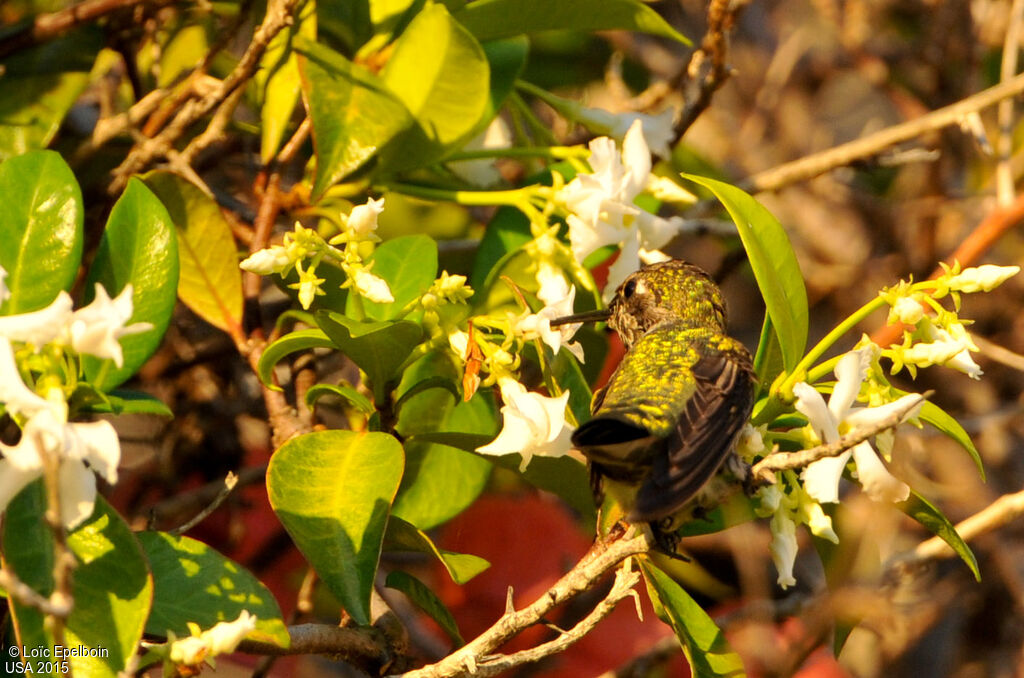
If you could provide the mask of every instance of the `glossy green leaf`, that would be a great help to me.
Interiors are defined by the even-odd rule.
[[[0,162],[49,145],[72,106],[88,85],[90,72],[97,55],[103,44],[103,33],[92,26],[77,29],[53,40],[4,58],[4,71],[0,81]]]
[[[161,201],[139,180],[133,177],[111,211],[105,230],[86,279],[85,302],[90,303],[95,296],[95,284],[101,285],[112,299],[129,284],[133,285],[132,300],[132,315],[127,324],[150,323],[153,327],[148,331],[124,336],[119,340],[123,350],[123,366],[117,367],[111,359],[102,360],[87,355],[83,361],[87,378],[104,391],[122,383],[136,372],[159,346],[173,313],[178,282],[179,258],[174,223]]]
[[[523,36],[488,41],[481,44],[488,62],[490,71],[490,87],[488,104],[483,118],[477,125],[477,130],[482,130],[497,115],[508,96],[514,90],[515,82],[522,72],[526,64],[529,51],[529,40]]]
[[[177,294],[185,304],[206,321],[218,328],[229,332],[240,325],[242,314],[242,291],[238,252],[230,226],[215,201],[183,177],[167,171],[151,171],[141,178],[163,203],[176,227],[180,265]]]
[[[72,593],[75,604],[64,631],[63,647],[107,648],[107,657],[69,657],[71,671],[76,675],[114,678],[135,654],[150,608],[153,584],[144,555],[135,537],[125,522],[101,497],[97,497],[93,515],[68,535],[67,543],[77,562],[72,583]],[[54,546],[52,534],[42,518],[46,504],[42,481],[37,481],[22,491],[8,507],[5,515],[3,541],[5,562],[22,581],[44,596],[53,591]],[[39,610],[11,601],[11,612],[19,645],[34,648],[50,647],[51,659],[55,642]],[[38,671],[34,675],[67,675],[57,671]]]
[[[983,481],[986,476],[984,466],[980,455],[969,435],[955,419],[931,401],[925,401],[919,412],[918,417],[961,445],[969,453],[976,465]]]
[[[476,290],[486,290],[485,286],[499,262],[511,252],[519,249],[532,239],[529,220],[520,210],[511,207],[503,206],[497,210],[488,224],[476,253],[473,270],[470,279],[470,285]],[[473,298],[473,304],[482,303],[481,299]]]
[[[423,553],[436,557],[444,566],[454,582],[458,584],[464,584],[487,569],[491,565],[488,561],[475,555],[458,553],[440,549],[435,545],[428,535],[414,525],[392,514],[389,520],[383,543],[384,551],[409,551]]]
[[[940,510],[917,493],[912,490],[909,500],[896,504],[900,510],[947,543],[960,557],[969,568],[977,580],[981,580],[980,572],[977,561],[971,549],[958,533],[953,525]]]
[[[397,376],[399,369],[422,339],[422,326],[410,321],[376,321],[360,322],[343,315],[329,311],[321,311],[316,314],[317,322],[336,347],[344,353],[366,373],[372,386],[376,403],[384,402],[388,387]]]
[[[175,416],[170,408],[157,398],[147,393],[138,391],[114,389],[108,393],[102,393],[94,389],[88,383],[80,382],[74,394],[75,405],[80,412],[120,414],[148,414],[169,417]]]
[[[395,302],[377,303],[360,298],[367,319],[389,320],[398,316],[407,304],[420,297],[430,287],[437,275],[438,253],[436,240],[424,235],[408,235],[389,240],[378,246],[367,260],[367,264],[372,264],[372,273],[384,279],[388,284]],[[355,294],[350,294],[347,302],[346,313],[351,317],[355,312]]]
[[[306,399],[307,405],[311,407],[317,400],[325,395],[330,395],[337,396],[345,400],[365,414],[370,415],[374,413],[375,409],[371,401],[353,387],[346,385],[316,384],[308,389],[306,393]]]
[[[440,599],[424,584],[418,579],[402,571],[393,571],[388,574],[385,583],[387,587],[400,591],[429,616],[447,633],[457,647],[461,647],[465,642],[460,633],[456,622],[451,613]]]
[[[152,569],[154,584],[152,613],[146,623],[146,632],[163,638],[173,631],[178,637],[189,636],[188,622],[193,622],[205,629],[224,621],[234,621],[244,609],[257,618],[256,628],[247,635],[247,639],[287,648],[290,638],[277,603],[268,589],[248,571],[203,543],[189,537],[172,535],[165,532],[147,531],[137,535]]]
[[[405,398],[405,394],[421,385],[439,379],[455,382],[460,376],[448,350],[439,350],[428,354],[406,370],[396,391],[404,395],[395,429],[405,438],[406,469],[401,488],[394,504],[393,513],[423,529],[429,529],[450,519],[468,507],[482,492],[490,475],[491,467],[488,462],[470,453],[476,447],[451,446],[421,438],[424,434],[468,435],[476,439],[490,440],[497,431],[496,408],[487,393],[480,393],[467,403],[461,402],[461,397],[444,388],[423,389]]]
[[[370,620],[369,602],[390,506],[400,483],[404,460],[401,444],[390,435],[375,432],[363,433],[336,430],[311,433],[290,440],[275,452],[268,468],[267,487],[271,505],[296,544],[330,590],[358,624],[368,624]]]
[[[672,627],[681,644],[694,678],[710,678],[721,677],[738,678],[746,675],[741,659],[729,646],[722,631],[689,594],[670,577],[648,561],[641,561],[641,568],[658,616]]]
[[[262,104],[260,108],[261,160],[265,165],[274,158],[281,146],[300,95],[300,82],[297,56],[291,47],[294,36],[301,35],[312,41],[316,40],[317,30],[316,0],[305,0],[293,14],[296,20],[274,36],[263,55],[260,68],[255,77],[256,84],[262,95]]]
[[[452,395],[454,399],[459,400],[462,396],[458,387],[453,378],[447,376],[437,375],[433,375],[414,383],[397,397],[394,406],[395,411],[400,411],[402,406],[412,397],[424,391],[432,389],[443,389]]]
[[[620,29],[648,33],[675,40],[689,45],[690,41],[672,27],[651,8],[636,0],[601,0],[597,2],[589,0],[482,0],[469,4],[454,16],[481,41],[551,30],[568,30],[587,31]]]
[[[412,117],[400,100],[373,74],[326,47],[297,36],[292,47],[304,57],[299,60],[302,88],[309,109],[316,160],[316,171],[312,193],[314,200],[330,187],[360,167],[400,132],[412,125]]]
[[[568,406],[578,425],[589,420],[591,413],[592,394],[586,379],[576,358],[567,350],[562,349],[556,354],[551,362],[551,371],[554,378],[563,391],[568,390],[569,394]]]
[[[43,308],[53,301],[60,291],[70,289],[81,260],[83,243],[83,212],[81,191],[71,170],[58,153],[50,151],[35,151],[0,162],[0,191],[4,204],[0,212],[0,264],[7,273],[5,283],[11,295],[0,307],[0,315],[18,314]]]
[[[388,88],[400,99],[416,121],[416,125],[389,146],[385,158],[386,165],[393,170],[411,168],[437,160],[456,144],[467,139],[484,116],[490,102],[490,69],[484,51],[472,34],[450,16],[442,4],[428,4],[415,17],[402,33],[386,66],[381,75]]]
[[[282,390],[272,380],[273,367],[282,359],[289,354],[314,348],[334,348],[335,346],[328,336],[318,329],[309,329],[291,332],[267,346],[261,355],[257,365],[257,374],[264,385],[274,390]]]
[[[706,177],[684,174],[683,177],[711,190],[726,208],[736,225],[777,337],[786,370],[792,370],[802,357],[806,346],[808,327],[808,311],[806,291],[800,269],[786,232],[774,216],[747,193],[732,185]]]

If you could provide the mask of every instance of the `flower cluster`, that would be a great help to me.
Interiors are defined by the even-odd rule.
[[[372,265],[363,261],[372,251],[374,243],[380,241],[376,233],[378,216],[384,209],[384,198],[355,206],[348,215],[342,217],[343,229],[327,242],[315,231],[296,224],[293,232],[286,234],[282,245],[276,245],[257,251],[240,263],[242,269],[261,275],[277,274],[284,276],[294,267],[300,279],[291,288],[298,290],[298,299],[304,309],[308,309],[316,297],[324,294],[321,286],[326,280],[317,276],[316,269],[322,262],[341,268],[348,280],[341,287],[350,287],[363,297],[376,303],[391,303],[394,298],[386,281],[371,272]]]
[[[681,218],[665,219],[649,213],[634,204],[634,199],[645,189],[650,179],[651,155],[642,130],[642,121],[636,120],[625,134],[621,154],[610,137],[601,137],[589,143],[592,173],[578,175],[558,191],[557,199],[568,212],[569,237],[575,261],[581,262],[591,253],[606,245],[617,245],[620,249],[619,256],[610,268],[605,295],[608,299],[625,277],[639,268],[641,259],[648,263],[665,258],[657,250],[669,242],[682,226]]]
[[[119,367],[124,363],[120,337],[152,329],[149,323],[126,324],[132,315],[132,286],[128,285],[112,300],[102,285],[96,284],[94,301],[75,311],[69,294],[62,291],[50,305],[37,311],[0,317],[0,405],[22,428],[22,436],[16,445],[0,444],[0,510],[4,509],[23,488],[43,475],[48,461],[57,465],[59,477],[61,520],[67,528],[73,528],[91,515],[96,497],[95,473],[115,484],[120,456],[119,440],[112,425],[107,421],[70,423],[67,401],[77,369],[68,371],[66,353],[91,355],[110,360]],[[0,299],[6,299],[9,293],[4,283],[6,273],[0,268]],[[31,369],[23,367],[31,361]]]

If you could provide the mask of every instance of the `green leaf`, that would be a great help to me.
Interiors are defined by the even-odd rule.
[[[113,678],[124,669],[138,646],[150,608],[153,584],[142,550],[128,526],[102,497],[97,497],[93,515],[68,535],[67,544],[77,562],[73,577],[72,594],[75,604],[66,626],[62,645],[66,648],[82,647],[107,649],[107,657],[72,657],[68,660],[75,675]],[[53,591],[54,548],[52,535],[43,519],[47,504],[41,480],[24,489],[6,509],[3,540],[5,563],[25,583],[45,597]],[[19,645],[34,648],[48,647],[52,659],[55,642],[40,611],[11,600],[11,611]],[[33,675],[62,675],[40,671]]]
[[[262,95],[262,104],[260,108],[261,126],[261,160],[265,165],[277,155],[300,95],[300,82],[297,55],[290,49],[294,36],[301,35],[312,41],[316,40],[317,30],[316,0],[306,0],[293,14],[295,21],[276,34],[271,40],[261,59],[261,66],[255,77],[256,84]]]
[[[484,116],[490,104],[490,68],[483,49],[471,33],[451,17],[442,4],[428,4],[415,17],[396,42],[391,56],[382,74],[382,79],[413,116],[416,125],[388,146],[384,162],[389,169],[398,170],[421,166],[438,159],[460,142],[468,139]]]
[[[453,378],[441,375],[433,375],[415,383],[407,389],[402,392],[395,402],[394,407],[395,411],[400,411],[402,407],[408,399],[417,394],[430,389],[443,389],[449,393],[457,400],[461,397],[458,386],[455,382]]]
[[[569,409],[572,413],[578,425],[589,420],[591,413],[591,406],[592,394],[586,379],[576,358],[567,350],[560,350],[551,361],[551,371],[554,378],[563,391],[568,390],[570,394],[568,402]]]
[[[507,206],[503,206],[497,210],[488,224],[476,253],[470,284],[474,290],[483,291],[499,261],[532,240],[529,220],[520,210]],[[473,298],[474,304],[479,303],[479,299]]]
[[[83,403],[82,411],[97,413],[126,414],[150,414],[174,418],[174,414],[170,408],[157,398],[147,393],[138,391],[114,389],[108,393],[102,395],[102,399],[97,399],[92,402]],[[84,384],[80,383],[79,388]]]
[[[444,566],[455,583],[462,585],[489,568],[490,563],[484,559],[474,555],[457,553],[438,548],[426,534],[414,525],[392,514],[389,519],[383,545],[384,551],[409,551],[423,553],[436,557]]]
[[[400,132],[412,124],[411,115],[399,99],[373,74],[326,47],[297,36],[292,47],[305,58],[299,60],[302,90],[308,104],[316,159],[316,170],[312,194],[314,200],[323,195],[324,191],[356,170]]]
[[[421,325],[408,321],[380,321],[360,322],[332,311],[319,311],[316,315],[317,322],[336,347],[344,353],[366,373],[372,386],[376,403],[384,403],[389,385],[398,375],[398,370],[423,338]]]
[[[800,268],[785,230],[773,215],[748,194],[732,185],[705,177],[683,174],[684,178],[710,189],[727,209],[737,228],[762,295],[773,327],[778,338],[786,370],[792,370],[802,357],[806,346],[808,327],[807,297]]]
[[[326,334],[316,328],[291,332],[268,346],[261,355],[257,365],[257,374],[264,385],[273,390],[282,390],[272,381],[272,372],[275,365],[287,355],[295,352],[307,350],[314,348],[334,348],[335,345]]]
[[[403,394],[396,429],[405,439],[406,468],[401,487],[393,507],[393,513],[423,529],[428,529],[447,521],[468,507],[482,492],[490,475],[491,464],[470,452],[476,447],[448,446],[441,440],[433,441],[419,438],[420,434],[459,436],[466,435],[478,440],[483,436],[483,444],[493,438],[497,430],[496,409],[492,399],[482,392],[466,403],[449,390],[437,388],[425,389],[408,396],[404,395],[421,385],[439,379],[453,381],[458,380],[458,371],[447,350],[439,350],[431,353],[414,363],[404,374],[397,391]]]
[[[694,678],[732,677],[746,676],[741,659],[729,646],[722,631],[686,591],[667,575],[648,561],[641,560],[641,567],[658,616],[672,627],[681,644]]]
[[[307,406],[312,407],[317,400],[325,395],[334,395],[343,398],[362,412],[367,415],[371,415],[376,411],[370,400],[360,393],[353,387],[346,385],[316,384],[308,389],[306,393],[306,398]]]
[[[38,46],[4,58],[4,72],[0,80],[0,162],[49,145],[70,109],[89,83],[90,70],[103,43],[103,33],[91,26],[72,31],[63,36]],[[29,175],[39,180],[42,175]]]
[[[366,260],[368,264],[372,264],[372,273],[384,279],[391,290],[394,301],[389,303],[378,303],[360,298],[367,319],[390,320],[396,318],[406,305],[418,298],[429,288],[437,276],[438,252],[436,240],[424,235],[409,235],[392,239],[381,244]],[[354,293],[349,295],[345,312],[350,316],[354,315],[356,302]]]
[[[369,602],[389,509],[401,479],[404,457],[400,443],[390,435],[376,432],[364,433],[337,430],[311,433],[290,440],[275,452],[268,467],[267,486],[271,504],[289,534],[323,581],[354,619],[362,625],[370,622]]]
[[[385,586],[399,591],[406,595],[413,603],[427,614],[449,635],[456,647],[461,647],[465,643],[459,631],[456,621],[442,601],[424,584],[418,579],[402,571],[393,571],[388,574],[385,582]]]
[[[149,531],[136,534],[149,560],[153,575],[154,585],[152,613],[146,623],[146,633],[166,638],[169,630],[180,637],[189,635],[188,622],[193,622],[206,629],[224,621],[235,621],[244,609],[257,617],[256,628],[247,635],[247,639],[287,648],[291,642],[277,603],[268,589],[248,571],[203,543],[185,536],[176,536],[164,532]]]
[[[477,130],[483,130],[499,112],[505,101],[514,88],[516,79],[520,76],[526,64],[529,51],[529,40],[523,36],[498,40],[491,40],[481,44],[488,62],[490,71],[490,87],[488,104],[483,118],[476,126]]]
[[[690,45],[690,41],[673,28],[652,9],[636,0],[601,0],[597,2],[590,0],[482,0],[470,4],[454,15],[464,25],[481,41],[551,30],[566,30],[589,31],[618,29],[643,32],[675,40]]]
[[[900,510],[947,543],[961,558],[974,575],[977,581],[982,580],[976,559],[971,549],[958,533],[953,525],[940,510],[915,491],[911,490],[911,496],[907,501],[896,504]]]
[[[122,383],[136,372],[159,346],[171,318],[175,304],[179,269],[177,241],[173,221],[161,201],[139,180],[133,177],[111,211],[95,257],[86,279],[85,302],[90,303],[95,295],[95,284],[102,285],[110,297],[116,296],[130,283],[133,287],[132,299],[133,313],[127,324],[147,322],[153,325],[152,329],[120,338],[123,354],[123,365],[119,368],[110,360],[86,356],[83,361],[87,378],[102,390],[108,390]]]
[[[180,264],[177,294],[185,304],[210,324],[229,333],[240,325],[242,314],[242,292],[238,253],[230,226],[215,201],[186,179],[168,171],[152,171],[142,176],[143,180],[164,204],[177,230]]]
[[[980,455],[969,435],[955,419],[931,401],[925,401],[919,412],[918,417],[960,444],[969,454],[974,461],[984,482],[986,476],[984,466]]]
[[[0,192],[4,205],[0,213],[0,264],[8,274],[5,283],[11,295],[0,307],[0,314],[5,315],[24,313],[45,307],[63,290],[70,289],[81,260],[83,241],[83,212],[81,191],[73,173],[58,153],[51,151],[34,151],[0,163]]]

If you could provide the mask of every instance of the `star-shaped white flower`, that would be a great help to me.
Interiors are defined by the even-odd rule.
[[[57,339],[64,331],[71,317],[73,304],[71,297],[67,292],[61,291],[47,307],[31,312],[0,317],[0,335],[12,341],[22,342],[38,348]]]
[[[112,360],[119,369],[123,364],[123,352],[119,339],[124,336],[147,331],[153,328],[152,324],[145,322],[126,325],[133,312],[133,287],[130,283],[112,300],[103,286],[98,283],[95,286],[95,297],[91,303],[73,313],[67,328],[69,343],[76,352]]]
[[[553,279],[549,280],[548,296],[558,296],[558,301],[547,305],[535,314],[525,314],[515,322],[514,329],[526,340],[539,338],[552,349],[556,355],[562,347],[570,351],[580,362],[585,362],[582,347],[578,342],[569,342],[583,323],[564,324],[552,329],[550,322],[556,318],[574,314],[575,287],[569,286],[563,277],[559,276],[560,285]]]
[[[394,301],[393,295],[386,281],[370,272],[364,268],[358,268],[353,273],[353,284],[358,292],[368,300],[379,303],[389,303]]]
[[[633,201],[648,183],[651,167],[650,153],[639,120],[634,122],[625,136],[620,154],[611,138],[603,137],[592,140],[589,145],[591,151],[590,162],[593,174],[579,174],[560,191],[560,199],[570,213],[567,218],[573,255],[581,263],[589,254],[606,245],[619,245],[619,257],[610,269],[606,292],[608,298],[628,275],[639,268],[642,254],[662,248],[677,233],[682,224],[680,218],[664,219],[642,210]]]
[[[820,393],[808,384],[802,382],[793,387],[797,398],[796,409],[805,415],[819,440],[825,443],[835,442],[845,433],[876,423],[905,407],[908,401],[919,397],[912,394],[882,406],[870,408],[853,406],[873,356],[873,348],[868,347],[845,354],[834,369],[837,381],[827,405]],[[858,479],[869,496],[875,501],[894,502],[907,500],[910,487],[890,474],[870,443],[864,441],[840,455],[818,460],[804,469],[802,476],[807,493],[818,502],[838,503],[838,486],[845,466],[851,455],[856,463]],[[915,408],[906,416],[913,416],[919,408]]]
[[[503,428],[496,438],[489,444],[476,450],[481,453],[498,456],[515,453],[522,455],[520,471],[524,471],[534,455],[556,457],[564,456],[571,448],[570,437],[573,429],[565,422],[565,408],[570,394],[566,390],[561,396],[553,398],[527,391],[525,387],[510,377],[499,378],[499,384],[504,404],[500,411],[503,416]]]
[[[378,215],[383,212],[385,199],[381,198],[376,200],[369,199],[366,204],[354,206],[347,218],[346,226],[352,237],[359,239],[365,239],[369,237],[376,231],[378,224]]]
[[[61,512],[62,523],[70,530],[90,516],[93,510],[96,494],[94,471],[111,483],[117,482],[117,468],[120,458],[120,447],[116,432],[109,422],[67,423],[67,407],[60,394],[53,400],[43,398],[27,387],[21,379],[10,343],[6,338],[0,336],[0,399],[8,412],[26,419],[19,444],[11,446],[0,443],[0,512],[27,485],[43,475],[43,455],[54,455],[59,461]]]

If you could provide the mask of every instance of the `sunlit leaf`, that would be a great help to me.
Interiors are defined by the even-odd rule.
[[[595,2],[588,0],[481,0],[468,5],[454,16],[481,40],[486,40],[559,29],[585,31],[621,29],[649,33],[689,44],[689,40],[673,28],[651,8],[636,0],[602,0]]]
[[[106,656],[70,657],[70,669],[75,675],[113,678],[126,667],[141,640],[153,593],[153,581],[139,543],[123,519],[101,497],[97,497],[93,515],[67,536],[67,544],[77,561],[71,591],[75,605],[66,623],[61,644],[66,647],[106,648]],[[45,597],[53,591],[54,546],[52,533],[41,518],[46,510],[46,500],[41,480],[22,491],[8,507],[5,515],[3,541],[5,566],[11,568],[20,580]],[[19,646],[48,650],[50,658],[54,657],[55,638],[39,610],[12,600],[10,604],[13,624]],[[54,662],[52,672],[38,671],[32,675],[65,675]]]
[[[960,557],[969,568],[977,581],[981,580],[980,572],[977,561],[971,549],[958,533],[953,525],[940,510],[917,493],[912,490],[909,500],[896,505],[900,510],[947,543]]]
[[[369,602],[390,505],[400,482],[404,459],[401,444],[392,436],[382,433],[359,433],[338,430],[317,432],[293,438],[275,452],[268,467],[267,488],[272,506],[294,541],[331,592],[335,595],[356,622],[367,625],[370,620]]]
[[[361,298],[361,303],[367,318],[379,320],[389,320],[397,317],[406,305],[420,297],[430,286],[437,275],[438,253],[436,240],[424,235],[408,235],[389,240],[378,246],[366,261],[372,266],[372,273],[387,282],[394,298],[394,302],[378,303]],[[352,316],[356,302],[350,293],[347,303],[347,315]]]
[[[177,292],[182,301],[206,321],[218,328],[229,332],[241,322],[242,308],[241,270],[238,265],[239,257],[230,226],[215,201],[183,177],[166,171],[152,171],[141,177],[147,186],[161,199],[177,229],[180,266]]]
[[[438,548],[428,535],[414,525],[392,514],[389,520],[383,547],[387,551],[409,551],[429,554],[437,558],[444,566],[454,582],[461,585],[487,569],[490,565],[485,559],[469,554],[456,553]]]
[[[81,191],[73,173],[58,153],[50,151],[35,151],[0,162],[0,193],[4,202],[0,216],[0,264],[7,273],[5,283],[11,296],[0,307],[0,313],[5,315],[22,313],[46,307],[62,290],[70,289],[81,260],[83,244],[83,212]]]
[[[289,333],[267,346],[261,355],[257,365],[257,374],[264,385],[274,390],[281,390],[272,380],[273,367],[282,359],[289,354],[314,348],[333,348],[334,344],[327,335],[317,329],[308,329]]]
[[[150,531],[137,534],[152,569],[154,584],[152,613],[146,623],[146,632],[164,638],[170,630],[180,637],[189,635],[188,623],[193,622],[205,629],[224,621],[234,621],[244,609],[257,618],[256,627],[245,638],[287,648],[291,640],[282,619],[280,610],[270,591],[248,571],[200,541],[184,536],[177,536],[162,532]]]
[[[86,357],[84,363],[86,374],[97,387],[107,390],[120,384],[135,373],[160,345],[174,308],[178,283],[179,257],[174,223],[161,201],[139,180],[133,177],[112,210],[95,256],[86,279],[85,303],[92,301],[97,283],[103,286],[110,297],[115,297],[130,283],[133,287],[132,299],[133,313],[127,324],[150,323],[153,327],[149,331],[120,337],[124,362],[119,369],[112,360]]]
[[[400,591],[429,616],[448,634],[457,647],[461,647],[464,643],[456,622],[451,613],[437,595],[418,579],[402,571],[395,571],[389,573],[384,583],[388,587]]]
[[[274,36],[261,59],[261,67],[255,78],[256,85],[262,93],[263,103],[260,108],[261,126],[261,159],[264,164],[268,163],[274,158],[282,143],[300,95],[300,82],[297,55],[290,49],[294,35],[301,35],[310,40],[315,40],[317,33],[317,16],[315,0],[305,0],[294,15],[296,20]]]

